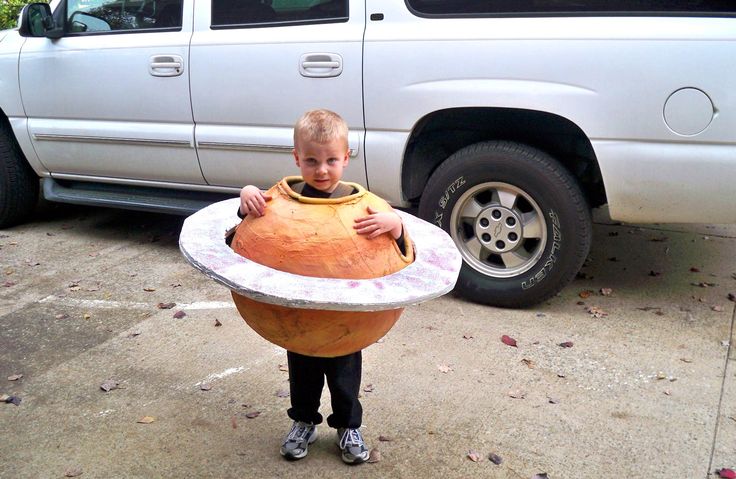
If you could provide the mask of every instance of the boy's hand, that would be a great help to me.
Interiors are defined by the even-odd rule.
[[[259,217],[264,214],[266,206],[266,202],[272,200],[271,196],[261,192],[260,189],[252,185],[247,185],[241,189],[240,196],[241,201],[240,206],[240,210],[241,214]]]
[[[367,235],[369,239],[375,238],[384,233],[390,232],[394,239],[398,239],[401,235],[402,231],[402,221],[396,212],[377,212],[368,205],[367,211],[370,215],[360,218],[356,218],[354,228],[359,235]]]

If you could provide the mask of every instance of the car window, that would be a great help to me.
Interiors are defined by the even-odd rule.
[[[67,30],[71,33],[81,34],[120,31],[132,31],[158,29],[168,29],[181,28],[182,22],[182,0],[69,0],[67,4]]]
[[[579,15],[604,15],[608,14],[625,15],[633,15],[642,14],[646,15],[721,14],[736,14],[736,6],[732,1],[716,0],[561,0],[458,0],[454,1],[438,0],[406,0],[411,10],[420,15],[476,15],[481,16],[504,15],[566,14]]]
[[[229,27],[300,24],[309,23],[322,23],[342,21],[348,21],[348,0],[212,0],[212,27]]]

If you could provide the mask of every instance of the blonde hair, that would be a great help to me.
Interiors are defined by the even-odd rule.
[[[326,109],[316,109],[305,112],[296,123],[294,129],[294,147],[298,148],[300,140],[310,141],[322,144],[337,140],[343,141],[346,149],[348,145],[348,126],[344,119],[338,114]]]

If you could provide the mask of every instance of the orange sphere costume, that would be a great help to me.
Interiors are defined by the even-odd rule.
[[[263,217],[246,217],[239,226],[232,243],[233,250],[250,260],[277,270],[304,276],[350,279],[376,278],[394,273],[404,268],[414,260],[412,244],[405,230],[404,237],[406,255],[402,254],[395,240],[387,233],[372,240],[357,234],[353,227],[355,218],[366,216],[368,205],[377,211],[390,211],[391,207],[385,201],[356,184],[348,183],[359,191],[346,197],[324,199],[303,197],[292,190],[289,184],[301,181],[301,177],[286,177],[267,192],[272,198]],[[266,339],[291,351],[310,356],[332,357],[344,355],[363,349],[381,338],[399,318],[403,308],[375,311],[342,311],[292,308],[259,302],[233,292],[233,298],[238,310],[249,326]]]

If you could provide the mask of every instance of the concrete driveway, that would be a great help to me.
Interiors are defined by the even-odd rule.
[[[324,425],[307,458],[297,462],[283,461],[277,450],[291,423],[284,414],[289,402],[285,352],[255,335],[238,316],[226,290],[188,266],[177,248],[180,217],[67,206],[46,206],[30,224],[0,231],[0,393],[20,404],[0,403],[0,477],[26,478],[345,477],[529,478],[545,472],[548,478],[709,478],[720,468],[736,468],[736,359],[733,347],[734,302],[727,295],[736,292],[736,227],[708,226],[691,227],[596,224],[593,250],[581,276],[552,300],[529,310],[507,310],[473,304],[451,295],[408,309],[386,338],[364,351],[364,433],[369,446],[381,452],[379,462],[349,468],[340,461],[332,432]],[[515,338],[516,349],[501,342],[502,334]],[[487,458],[492,452],[503,460],[498,466]],[[327,391],[322,406],[330,411]]]

